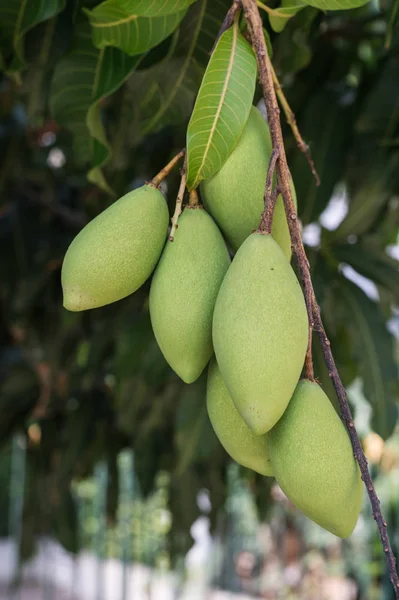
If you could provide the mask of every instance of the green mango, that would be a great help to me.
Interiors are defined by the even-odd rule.
[[[346,538],[352,533],[357,521],[362,501],[363,489],[359,468],[354,458],[351,442],[344,426],[325,393],[317,383],[302,379],[298,385],[285,413],[276,425],[268,434],[269,451],[274,473],[278,483],[291,502],[307,516],[325,529],[342,538]]]
[[[71,243],[64,258],[61,276],[65,308],[71,311],[80,311],[103,306],[121,299],[133,293],[148,279],[155,267],[163,248],[167,234],[169,219],[168,207],[164,197],[160,190],[151,185],[147,184],[125,195],[87,224]]]
[[[200,207],[186,207],[179,219],[177,231],[172,242],[168,241],[155,272],[151,285],[149,304],[151,321],[157,342],[167,362],[185,383],[192,383],[199,377],[213,354],[212,337],[212,316],[217,295],[224,276],[230,264],[230,257],[222,235],[212,218]]]
[[[217,361],[228,390],[238,411],[249,427],[257,434],[263,434],[273,427],[285,410],[298,382],[305,358],[308,338],[308,319],[303,293],[294,272],[280,247],[269,234],[252,233],[239,249],[222,283],[215,306],[213,322],[213,342]]]
[[[210,361],[208,372],[207,387],[207,393],[206,397],[208,414],[212,425],[219,440],[226,451],[236,462],[263,475],[273,475],[271,464],[268,454],[267,439],[266,435],[258,436],[248,427],[236,409],[226,387],[215,358]]]
[[[202,201],[219,226],[233,250],[236,251],[249,235],[258,228],[264,205],[264,198],[267,170],[272,150],[272,143],[268,124],[256,107],[252,107],[250,114],[243,132],[235,148],[220,170],[212,177],[203,181],[200,186]],[[272,236],[281,247],[290,261],[291,255],[291,241],[282,198],[280,195],[277,200],[272,226]],[[291,187],[296,207],[297,203],[294,185],[291,179]]]

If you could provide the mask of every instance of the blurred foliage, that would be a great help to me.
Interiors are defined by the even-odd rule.
[[[184,385],[166,364],[152,334],[147,308],[149,282],[133,295],[115,304],[82,314],[67,313],[62,306],[60,268],[65,251],[78,230],[112,201],[111,191],[118,196],[150,179],[185,143],[185,130],[217,32],[231,0],[201,0],[180,3],[181,13],[158,15],[153,39],[125,32],[122,40],[115,25],[91,37],[94,20],[108,18],[99,0],[42,1],[31,15],[18,0],[12,0],[13,12],[0,8],[0,396],[0,444],[6,446],[15,431],[27,434],[27,470],[23,517],[22,556],[31,555],[35,534],[52,532],[71,552],[80,548],[70,484],[90,477],[99,460],[109,465],[106,501],[109,521],[114,521],[120,485],[116,461],[121,449],[134,449],[134,468],[143,498],[152,497],[159,471],[169,474],[168,505],[171,512],[168,547],[175,558],[192,544],[189,529],[198,512],[198,490],[210,490],[212,528],[226,499],[228,456],[218,444],[207,418],[204,401],[205,376],[191,386]],[[399,24],[392,1],[386,0],[351,10],[321,12],[310,6],[284,4],[290,17],[283,27],[262,13],[272,48],[274,65],[321,177],[321,186],[316,188],[304,157],[299,153],[289,127],[284,123],[287,152],[297,192],[300,218],[318,234],[308,249],[316,290],[335,356],[346,387],[359,377],[363,378],[365,398],[372,404],[374,429],[385,439],[395,427],[398,382],[392,322],[399,291],[398,263],[386,250],[397,244],[399,217]],[[265,517],[270,499],[270,480],[246,473],[261,515]],[[325,212],[338,188],[342,190],[347,214],[336,229],[328,225]],[[315,337],[315,372],[334,402],[333,392]],[[346,278],[347,266],[372,281],[373,298]],[[177,170],[168,179],[168,201],[172,210],[178,182]],[[136,19],[144,32],[148,18]]]

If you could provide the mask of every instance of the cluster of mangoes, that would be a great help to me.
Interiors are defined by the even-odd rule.
[[[308,342],[308,318],[302,290],[290,264],[291,242],[281,196],[277,201],[271,236],[256,230],[262,210],[266,171],[272,149],[269,128],[259,111],[253,107],[240,139],[222,168],[213,177],[201,183],[201,196],[205,207],[187,205],[180,216],[174,240],[167,240],[169,214],[164,196],[154,185],[148,184],[125,195],[87,225],[72,242],[65,257],[62,272],[64,307],[74,311],[95,308],[118,300],[134,292],[154,273],[150,289],[149,308],[154,333],[165,359],[184,382],[193,383],[208,365],[207,406],[212,425],[225,450],[239,463],[267,476],[274,476],[289,499],[309,517],[326,529],[341,537],[349,536],[357,521],[362,495],[360,474],[346,430],[326,395],[316,382],[300,378]],[[232,262],[225,240],[235,254]]]

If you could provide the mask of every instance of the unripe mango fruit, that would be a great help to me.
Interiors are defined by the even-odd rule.
[[[186,207],[179,219],[174,241],[168,241],[162,254],[151,284],[149,304],[152,327],[159,346],[167,362],[183,381],[190,384],[197,379],[206,366],[213,353],[212,338],[212,316],[217,295],[224,276],[230,264],[230,257],[222,235],[214,221],[202,207]]]
[[[273,474],[268,453],[267,440],[266,435],[258,436],[248,427],[236,409],[225,385],[215,358],[210,361],[208,372],[207,387],[207,394],[206,398],[208,414],[212,425],[219,440],[226,451],[236,462],[265,476]]]
[[[121,299],[133,293],[148,279],[155,267],[163,248],[167,233],[169,218],[167,203],[161,191],[151,185],[145,185],[125,195],[87,224],[71,243],[64,258],[61,275],[65,308],[71,311],[79,311],[103,306]]]
[[[325,529],[342,538],[346,538],[352,533],[357,521],[361,505],[363,489],[359,469],[354,457],[350,440],[343,424],[326,395],[319,385],[308,380],[301,380],[298,385],[285,413],[276,425],[268,434],[268,444],[273,470],[278,483],[291,502],[307,516]]]
[[[258,228],[264,205],[264,198],[267,170],[272,150],[272,145],[269,127],[257,107],[252,107],[251,111],[243,132],[235,148],[219,171],[210,178],[203,181],[200,186],[201,196],[205,206],[219,226],[233,250],[236,251],[253,230]],[[272,226],[272,236],[281,247],[290,261],[291,255],[291,241],[282,199],[280,195],[277,200]],[[291,188],[296,207],[296,196],[294,186],[291,179]]]
[[[307,346],[308,334],[308,318],[302,290],[294,273],[282,250],[270,235],[253,233],[245,241],[239,249],[222,283],[215,307],[213,322],[213,340],[216,357],[223,379],[238,411],[249,427],[257,434],[262,434],[271,429],[282,415],[294,391],[302,370]]]

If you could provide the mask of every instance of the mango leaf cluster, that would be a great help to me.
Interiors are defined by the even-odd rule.
[[[219,41],[213,54],[209,55],[231,0],[82,0],[74,2],[10,0],[0,6],[0,407],[0,444],[6,446],[18,431],[27,439],[27,478],[21,552],[26,557],[33,553],[35,534],[51,531],[72,552],[80,548],[70,482],[88,477],[99,460],[105,460],[112,474],[119,451],[134,448],[136,473],[144,496],[153,490],[156,475],[161,469],[171,474],[170,507],[173,519],[168,549],[176,557],[193,544],[188,529],[199,512],[195,496],[203,488],[210,490],[212,526],[226,498],[226,472],[229,462],[206,417],[204,380],[185,386],[170,370],[158,348],[151,329],[148,312],[148,284],[131,297],[86,314],[68,314],[62,307],[60,273],[65,250],[82,227],[111,203],[112,192],[119,196],[149,180],[186,143],[189,151],[189,183],[192,188],[221,167],[238,142],[252,105],[260,100],[254,57],[240,19]],[[398,396],[397,300],[399,291],[398,262],[395,253],[399,224],[399,110],[399,34],[397,18],[390,19],[394,3],[384,3],[384,13],[372,3],[286,1],[267,3],[262,11],[265,33],[275,69],[322,180],[318,188],[282,114],[286,146],[316,290],[340,374],[347,387],[360,378],[366,400],[372,405],[372,428],[386,439],[395,427]],[[334,393],[315,335],[314,356],[316,374],[333,403]],[[267,512],[269,490],[253,473],[244,472],[255,491],[262,516]],[[108,517],[114,519],[118,480],[110,476],[107,494]],[[335,228],[327,218],[332,198],[347,212]],[[169,209],[173,209],[179,177],[177,171],[167,180]],[[363,288],[349,279],[353,271],[367,279]],[[242,197],[245,202],[245,171]]]

